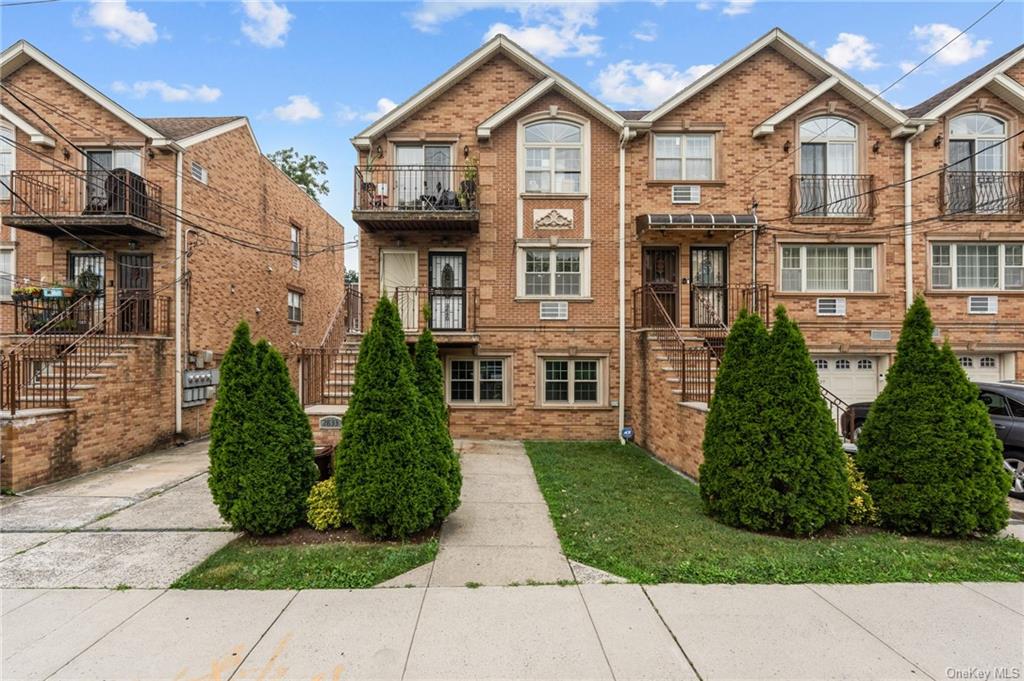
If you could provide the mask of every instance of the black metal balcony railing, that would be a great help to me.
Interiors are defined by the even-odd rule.
[[[401,287],[393,291],[393,298],[398,308],[405,330],[413,333],[425,327],[429,313],[429,327],[432,331],[446,333],[476,331],[477,293],[475,288]]]
[[[137,218],[155,225],[161,225],[161,187],[126,169],[115,169],[111,171],[99,170],[15,170],[11,172],[12,198],[11,214],[17,216],[75,217],[80,216],[124,216]]]
[[[813,218],[817,217],[842,218],[873,218],[877,202],[874,190],[874,175],[864,175],[801,174],[791,176],[790,199],[790,217],[795,218]]]
[[[478,189],[475,166],[407,165],[379,165],[369,169],[356,167],[354,174],[354,190],[353,211],[405,212],[476,211]]]
[[[946,169],[942,171],[940,183],[941,195],[940,199],[942,213],[947,216],[964,215],[1024,215],[1024,171],[955,171]]]
[[[767,323],[769,316],[769,288],[767,284],[745,284],[699,285],[688,283],[680,284],[649,284],[634,291],[634,328],[660,328],[658,324],[670,324],[683,327],[690,326],[703,329],[717,327],[726,328],[732,325],[742,309],[759,316]],[[690,316],[681,315],[678,307],[681,302],[690,308]],[[666,315],[660,314],[663,308]]]

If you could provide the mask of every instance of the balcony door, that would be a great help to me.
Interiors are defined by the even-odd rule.
[[[444,207],[448,201],[448,195],[452,193],[451,145],[401,145],[395,147],[395,173],[394,182],[399,207],[409,209],[432,210]]]
[[[822,116],[805,121],[800,127],[800,201],[797,207],[801,215],[818,216],[855,214],[857,187],[853,176],[857,171],[857,127],[847,120],[829,116]]]
[[[429,255],[430,308],[431,314],[430,326],[432,330],[443,331],[463,331],[466,327],[466,253],[436,252]]]
[[[406,331],[413,332],[418,331],[418,321],[420,309],[418,283],[418,253],[414,250],[387,250],[381,252],[381,294],[392,299],[398,307],[403,326]]]
[[[947,177],[947,212],[952,214],[959,213],[971,213],[978,214],[1007,212],[1010,195],[1004,183],[1005,158],[1004,149],[1006,125],[998,119],[984,114],[968,114],[955,119],[950,123],[949,166]]]
[[[643,251],[643,285],[649,287],[667,314],[672,325],[677,325],[679,304],[678,265],[678,251],[676,247],[645,247]],[[642,322],[644,327],[660,326],[662,321],[656,304],[643,298]]]
[[[116,169],[125,169],[141,177],[141,154],[139,149],[97,149],[86,151],[86,212],[95,213],[124,213],[126,190],[110,172]]]
[[[691,326],[698,328],[712,328],[722,326],[727,318],[727,248],[715,246],[696,246],[691,248],[691,283],[690,310]]]

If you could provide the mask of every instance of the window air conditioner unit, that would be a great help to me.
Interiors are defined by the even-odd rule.
[[[968,299],[968,314],[996,314],[998,309],[998,298],[995,296],[970,296]]]
[[[568,320],[568,301],[542,301],[539,306],[540,320]]]
[[[818,298],[816,301],[816,310],[818,316],[845,316],[846,312],[846,298]]]
[[[673,185],[671,188],[671,199],[673,204],[696,204],[700,203],[701,197],[700,185]]]

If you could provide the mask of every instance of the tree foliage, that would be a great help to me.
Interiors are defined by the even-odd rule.
[[[906,314],[893,365],[888,372],[885,387],[872,406],[858,439],[857,463],[865,477],[882,525],[903,532],[958,536],[974,533],[993,533],[1006,526],[1009,513],[1006,500],[1011,481],[1002,464],[1002,447],[983,404],[978,398],[978,390],[967,377],[947,343],[940,348],[933,339],[934,327],[929,309],[920,295]]]
[[[424,431],[423,442],[426,459],[445,483],[445,494],[439,498],[435,512],[435,519],[441,520],[458,507],[462,481],[459,458],[454,448],[448,425],[448,411],[445,403],[444,374],[437,347],[430,329],[425,327],[417,342],[414,357],[414,381],[420,396],[420,416]]]
[[[299,155],[294,148],[290,147],[267,154],[267,158],[276,165],[298,185],[312,198],[319,203],[320,197],[329,194],[328,182],[324,179],[328,171],[326,162],[318,160],[316,156],[311,154]]]

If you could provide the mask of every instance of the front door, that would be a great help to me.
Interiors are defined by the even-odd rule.
[[[691,271],[690,318],[691,326],[698,328],[719,327],[725,324],[727,317],[727,247],[712,247],[700,246],[691,248]]]
[[[664,309],[673,325],[677,325],[679,304],[678,293],[678,252],[676,247],[645,247],[643,251],[643,283],[645,287],[649,286],[653,291],[655,297]],[[643,326],[648,327],[660,325],[660,312],[657,305],[645,297],[643,300],[642,319]]]
[[[119,315],[119,331],[125,333],[147,334],[153,330],[153,258],[152,254],[122,253],[117,256],[117,289],[118,307],[124,306]]]
[[[466,257],[464,253],[445,253],[431,253],[429,257],[429,278],[430,286],[429,295],[431,315],[430,326],[432,330],[445,331],[461,331],[466,329],[466,290],[465,285]]]
[[[82,253],[70,252],[68,256],[68,279],[75,283],[78,288],[88,290],[94,295],[90,310],[85,311],[78,319],[87,323],[89,327],[103,319],[105,315],[105,254],[92,252]]]
[[[419,303],[418,282],[418,255],[416,251],[392,251],[382,251],[381,258],[381,294],[392,299],[398,307],[403,326],[406,331],[414,332],[418,330]]]

